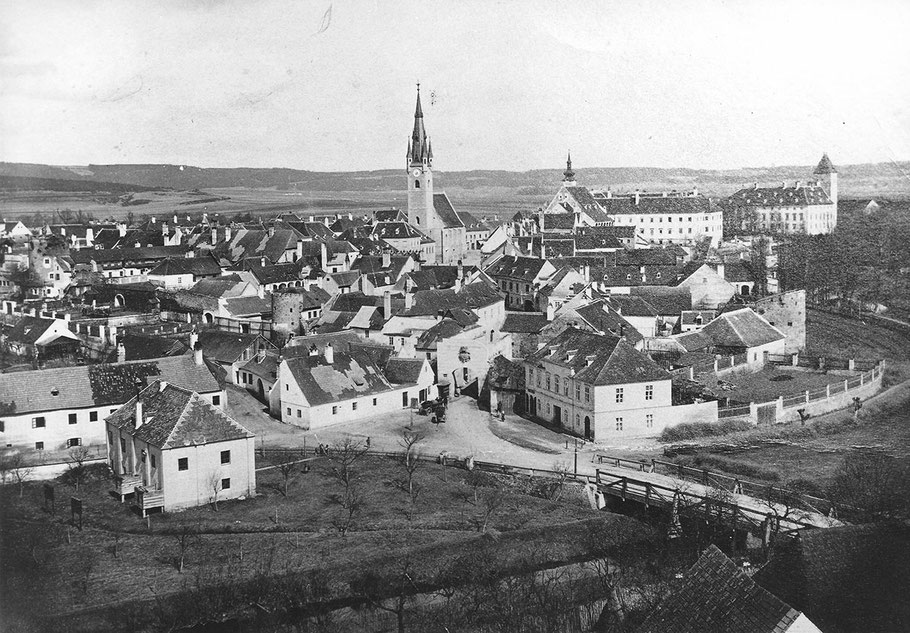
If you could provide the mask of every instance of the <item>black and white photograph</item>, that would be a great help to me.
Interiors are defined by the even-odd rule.
[[[906,0],[588,0],[560,3],[543,0],[0,0],[0,632],[9,633],[889,633],[910,631],[910,5]]]

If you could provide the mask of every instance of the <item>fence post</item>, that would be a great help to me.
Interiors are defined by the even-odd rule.
[[[805,402],[808,403],[810,402],[810,397],[808,388],[805,393]]]
[[[861,373],[860,378],[860,386],[861,388],[864,384],[864,374]]]
[[[847,392],[849,388],[848,383],[849,382],[848,380],[844,380],[844,392]]]
[[[718,361],[716,358],[714,361],[714,372],[717,373],[718,371]]]
[[[830,399],[830,384],[829,384],[827,385],[826,386],[826,399]]]

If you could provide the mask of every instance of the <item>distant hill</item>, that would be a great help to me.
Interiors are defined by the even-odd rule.
[[[121,194],[149,190],[153,188],[132,184],[105,182],[100,182],[92,180],[79,180],[22,176],[0,175],[0,192],[48,191],[65,192],[79,192]]]
[[[234,187],[267,188],[307,191],[390,192],[404,189],[403,170],[396,169],[350,172],[319,172],[281,168],[202,168],[193,166],[124,164],[76,166],[56,166],[20,163],[0,163],[0,177],[31,179],[38,186],[53,181],[96,183],[86,187],[122,185],[121,191],[169,188],[179,190]],[[722,170],[668,169],[640,167],[624,168],[583,168],[576,170],[578,183],[594,188],[610,186],[619,191],[640,188],[645,190],[697,188],[710,195],[727,195],[751,182],[767,183],[811,179],[814,165]],[[517,195],[551,195],[561,179],[561,169],[516,172],[496,170],[450,171],[436,170],[439,186],[463,191],[488,189],[511,190]],[[838,165],[841,193],[845,196],[910,196],[910,161],[889,163]]]

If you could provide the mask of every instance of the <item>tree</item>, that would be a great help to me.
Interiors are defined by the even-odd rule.
[[[77,493],[79,490],[79,486],[85,483],[88,473],[85,463],[90,457],[90,453],[89,449],[83,446],[78,446],[70,449],[68,459],[69,466],[65,476],[69,483],[74,486]]]
[[[20,452],[9,456],[2,456],[2,465],[0,465],[4,473],[4,480],[7,473],[11,475],[16,481],[19,487],[19,497],[23,497],[24,487],[24,483],[33,471],[33,468],[27,465],[23,456]]]
[[[906,517],[910,508],[910,469],[889,456],[851,453],[845,459],[834,475],[830,491],[830,498],[836,505],[857,515],[856,520],[872,522]]]
[[[415,483],[414,478],[416,472],[421,464],[416,446],[425,438],[422,434],[405,429],[402,433],[399,444],[404,450],[402,461],[406,474],[406,490],[408,493],[411,505],[408,515],[409,520],[413,515],[420,490],[420,487]]]
[[[358,488],[352,480],[345,489],[343,496],[339,502],[341,508],[333,520],[333,525],[339,532],[344,537],[354,524],[355,519],[362,507],[363,501]]]
[[[283,486],[282,491],[284,496],[287,497],[288,493],[289,480],[297,470],[298,465],[294,455],[290,453],[284,453],[279,459],[277,467],[283,478]]]
[[[174,537],[177,545],[177,555],[174,560],[178,572],[183,573],[186,556],[190,548],[198,542],[199,536],[196,530],[191,526],[184,524],[179,531]]]
[[[349,492],[352,485],[354,474],[353,467],[356,462],[367,453],[367,447],[361,442],[347,437],[344,441],[338,444],[331,450],[330,459],[337,465],[335,471],[337,476],[344,486],[344,492],[342,496],[342,505],[346,508],[347,499],[350,497]]]
[[[219,493],[221,490],[221,474],[220,469],[215,469],[210,474],[208,480],[209,489],[212,491],[211,503],[214,511],[218,513],[218,505]]]
[[[353,594],[371,606],[395,615],[398,633],[406,633],[405,620],[406,608],[417,588],[411,576],[411,567],[410,550],[403,558],[399,560],[397,567],[391,575],[387,572],[383,573],[371,570],[349,584]]]
[[[475,522],[479,532],[486,533],[490,522],[495,514],[502,506],[506,499],[505,491],[498,487],[486,488],[481,496],[480,502],[481,512]]]
[[[547,500],[558,501],[565,488],[565,484],[571,474],[572,470],[568,464],[563,462],[556,462],[553,466],[554,477],[547,480],[546,484],[543,490],[543,495]]]

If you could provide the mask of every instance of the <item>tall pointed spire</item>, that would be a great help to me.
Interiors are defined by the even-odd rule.
[[[427,150],[427,139],[424,126],[422,109],[420,97],[420,85],[418,82],[417,87],[417,96],[415,113],[414,118],[414,126],[411,138],[410,147],[410,160],[412,164],[421,164],[425,162],[429,162],[429,158]]]
[[[564,182],[575,182],[575,173],[572,168],[571,156],[569,151],[567,155],[567,166],[564,172]]]

